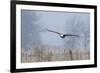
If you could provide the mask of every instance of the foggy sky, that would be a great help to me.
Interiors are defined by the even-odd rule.
[[[83,13],[67,12],[62,12],[46,11],[42,11],[26,10],[21,10],[21,38],[22,48],[31,48],[38,45],[43,45],[54,46],[64,48],[84,48],[89,49],[90,47],[90,14],[88,13]],[[50,32],[49,32],[45,30],[46,28],[52,30],[62,33],[75,34],[79,35],[81,37],[67,37],[63,39],[59,37],[60,36],[54,33]]]

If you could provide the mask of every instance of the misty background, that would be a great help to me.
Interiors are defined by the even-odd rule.
[[[52,47],[64,48],[68,49],[72,48],[79,49],[90,49],[90,15],[89,13],[69,12],[64,12],[56,11],[58,12],[52,11],[44,11],[28,10],[21,10],[21,48],[33,48],[35,46],[39,46],[44,45]],[[62,33],[66,34],[65,33],[78,35],[81,37],[70,37],[60,38],[59,35],[52,32],[48,32],[46,29],[46,28],[48,29]]]

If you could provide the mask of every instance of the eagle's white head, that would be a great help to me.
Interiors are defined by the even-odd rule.
[[[61,34],[59,35],[62,37],[65,35]]]
[[[64,38],[64,35],[62,34],[59,35],[61,36],[59,37]]]

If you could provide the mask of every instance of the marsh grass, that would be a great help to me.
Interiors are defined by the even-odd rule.
[[[27,49],[28,50],[22,49],[21,54],[21,62],[24,63],[39,62],[44,62],[59,61],[65,61],[80,60],[86,60],[90,59],[90,52],[88,50],[80,49],[81,50],[77,49],[63,49],[59,48],[53,49],[55,48],[51,49],[53,48],[43,47],[33,47],[35,48]]]

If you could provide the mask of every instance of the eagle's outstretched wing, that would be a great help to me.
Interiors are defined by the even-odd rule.
[[[59,36],[62,38],[64,38],[68,36],[69,37],[79,37],[79,35],[69,34],[64,34]]]
[[[64,34],[64,36],[72,36],[79,37],[79,35],[69,34]]]
[[[57,32],[52,30],[46,29],[47,31],[55,33],[61,35],[61,33]]]

